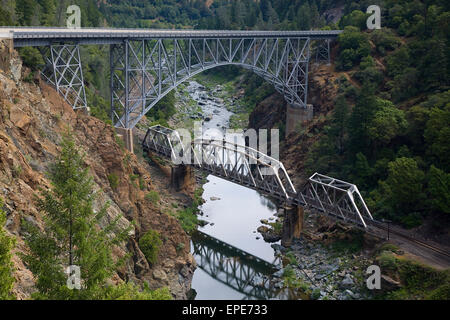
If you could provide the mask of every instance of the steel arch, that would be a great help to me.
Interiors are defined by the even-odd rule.
[[[132,40],[126,39],[122,44],[112,44],[110,52],[111,76],[111,113],[113,122],[116,127],[133,128],[146,113],[163,97],[181,83],[201,72],[216,67],[228,65],[237,65],[251,70],[273,84],[276,90],[283,94],[288,103],[297,107],[306,107],[308,84],[308,66],[310,58],[310,37],[288,37],[286,38],[213,38],[195,39],[191,38],[179,39],[150,39]]]

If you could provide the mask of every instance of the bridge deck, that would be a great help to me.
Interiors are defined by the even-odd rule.
[[[217,38],[282,38],[293,37],[317,39],[323,39],[336,38],[343,30],[307,31],[258,31],[236,30],[174,30],[152,29],[127,29],[105,28],[83,28],[77,29],[59,28],[37,27],[0,27],[0,37],[9,38],[13,38],[16,47],[25,46],[44,46],[56,41],[64,42],[71,41],[75,41],[81,44],[116,44],[121,42],[125,39],[174,39],[181,39],[190,38],[194,39]]]

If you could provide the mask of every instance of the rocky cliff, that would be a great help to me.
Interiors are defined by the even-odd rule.
[[[176,219],[162,212],[161,208],[144,197],[148,192],[157,188],[153,182],[146,163],[121,147],[113,127],[82,112],[74,112],[53,89],[36,77],[29,77],[30,70],[23,68],[20,60],[8,41],[0,41],[0,195],[5,201],[4,209],[7,213],[6,230],[18,240],[14,251],[15,283],[14,291],[19,299],[27,299],[35,289],[33,276],[21,260],[18,253],[27,250],[22,238],[22,221],[26,220],[42,226],[42,217],[33,200],[40,188],[50,188],[50,183],[46,176],[48,167],[58,154],[61,134],[70,127],[78,144],[86,152],[86,163],[101,194],[95,205],[99,207],[106,201],[110,201],[111,205],[108,211],[108,218],[112,219],[120,215],[122,225],[128,225],[131,221],[135,222],[132,234],[128,242],[113,253],[120,257],[126,252],[132,252],[132,257],[113,279],[114,282],[131,280],[137,283],[147,282],[152,289],[168,285],[173,296],[177,299],[185,299],[195,266],[195,262],[189,252],[189,238],[180,226]],[[151,228],[160,233],[163,242],[157,264],[150,266],[138,246],[138,238]],[[112,175],[117,176],[119,184],[113,190],[107,177]],[[140,182],[138,187],[134,181],[138,175]]]

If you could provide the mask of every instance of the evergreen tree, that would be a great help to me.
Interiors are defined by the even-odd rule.
[[[6,219],[6,214],[2,209],[3,205],[3,201],[0,197],[0,300],[4,300],[15,299],[11,291],[14,283],[14,279],[12,276],[12,272],[11,251],[14,246],[14,240],[5,233],[7,232],[3,229]]]
[[[349,107],[343,95],[341,95],[337,98],[334,111],[331,120],[331,126],[329,130],[329,134],[334,137],[336,147],[339,155],[343,154],[347,134],[347,130],[349,115]]]
[[[297,25],[300,30],[309,30],[311,27],[311,22],[310,7],[307,1],[299,8],[297,15]]]
[[[42,197],[37,199],[38,208],[42,211],[45,224],[43,231],[31,224],[25,223],[26,234],[25,239],[30,249],[29,253],[23,255],[23,260],[36,277],[36,285],[39,292],[35,297],[41,299],[103,299],[105,294],[104,288],[106,280],[110,278],[123,260],[115,261],[112,256],[112,248],[121,243],[126,239],[129,229],[121,230],[118,226],[118,218],[111,222],[106,222],[107,205],[103,206],[97,213],[93,209],[93,202],[97,196],[93,189],[93,181],[84,163],[84,157],[77,148],[74,141],[69,132],[62,139],[62,150],[60,155],[51,167],[49,175],[52,182],[52,190],[43,191]],[[65,270],[70,265],[80,266],[82,290],[69,290],[66,285],[67,281]],[[103,229],[98,228],[100,223],[107,224]]]
[[[25,26],[30,26],[32,22],[33,15],[35,14],[36,2],[33,0],[17,0],[16,3],[16,14],[18,18],[20,25]]]
[[[358,97],[357,102],[349,119],[349,125],[348,129],[349,135],[349,148],[351,152],[351,156],[356,155],[356,153],[361,152],[364,154],[368,154],[369,148],[368,141],[370,141],[368,130],[370,124],[373,117],[373,114],[376,110],[376,98],[371,87],[365,84],[361,90],[361,92]]]

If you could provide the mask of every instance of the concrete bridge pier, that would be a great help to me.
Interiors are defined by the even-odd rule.
[[[125,147],[129,152],[134,153],[133,142],[133,134],[132,129],[115,127],[115,129],[117,133],[118,136],[123,140]]]
[[[177,192],[182,191],[193,191],[195,184],[195,176],[193,167],[190,165],[186,165],[182,164],[175,166],[171,166],[171,185]]]
[[[302,124],[313,119],[313,105],[307,103],[306,108],[300,107],[295,107],[288,104],[287,108],[286,119],[286,136],[293,132],[297,130],[299,124],[303,125]]]
[[[288,206],[284,207],[284,216],[282,236],[281,243],[284,247],[290,247],[294,239],[299,239],[304,227],[304,211],[303,207],[294,205],[292,206]]]

